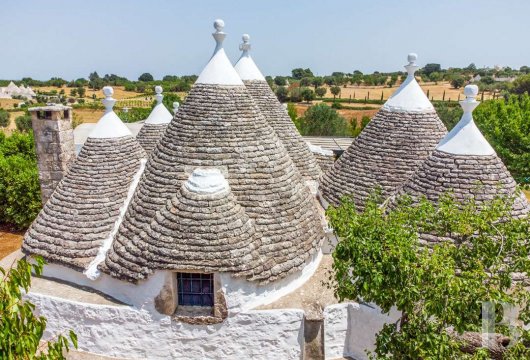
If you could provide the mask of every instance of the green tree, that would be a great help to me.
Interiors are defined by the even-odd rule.
[[[83,98],[84,97],[86,93],[86,89],[82,86],[81,86],[77,88],[77,93],[80,98]]]
[[[0,127],[4,127],[5,128],[9,126],[10,120],[10,114],[9,112],[5,110],[0,108]]]
[[[303,90],[302,88],[301,95],[302,99],[308,103],[309,103],[313,100],[314,100],[315,95],[314,91],[308,88],[304,88]]]
[[[305,87],[309,86],[311,83],[312,78],[306,77],[305,77],[300,80],[300,86]]]
[[[317,96],[321,98],[325,96],[327,92],[326,88],[322,87],[319,87],[315,89],[315,92]]]
[[[522,94],[526,93],[530,94],[530,74],[522,76],[521,76],[516,79],[513,84],[513,89],[512,91],[517,94]]]
[[[287,85],[287,81],[285,77],[281,76],[276,76],[274,79],[274,83],[278,86],[285,86]]]
[[[349,127],[345,119],[338,114],[336,110],[324,104],[318,104],[310,107],[300,120],[300,130],[302,135],[325,136],[346,136],[350,134]]]
[[[441,74],[438,72],[433,72],[429,75],[429,79],[434,82],[436,83],[441,80]]]
[[[332,86],[330,89],[330,90],[334,97],[334,101],[336,97],[337,96],[340,94],[341,90],[342,89],[338,86]]]
[[[149,82],[154,81],[154,80],[153,76],[149,73],[143,73],[143,74],[139,76],[138,80],[144,82]]]
[[[431,73],[436,72],[441,72],[441,68],[440,64],[430,63],[428,64],[426,64],[422,70],[422,72],[429,76]]]
[[[23,291],[27,293],[30,287],[32,270],[37,275],[41,275],[44,261],[41,257],[35,257],[33,265],[25,259],[18,260],[16,267],[7,270],[0,267],[0,319],[2,325],[0,335],[0,358],[5,359],[26,359],[49,360],[59,360],[66,359],[64,353],[69,351],[71,345],[77,349],[77,338],[74,332],[70,331],[68,337],[60,335],[53,341],[49,341],[42,345],[41,341],[47,322],[43,316],[35,316],[34,312],[35,306],[30,301],[23,299]]]
[[[379,359],[489,359],[487,349],[479,349],[469,340],[478,339],[480,345],[481,309],[483,302],[491,302],[497,306],[507,304],[521,308],[520,321],[528,323],[530,313],[529,292],[522,282],[514,283],[511,276],[520,273],[528,274],[530,270],[529,244],[530,218],[516,219],[509,216],[514,199],[498,198],[479,205],[472,200],[458,204],[449,193],[436,205],[424,199],[414,205],[408,197],[398,198],[396,207],[386,209],[376,195],[366,205],[364,211],[359,213],[350,199],[344,199],[340,207],[329,209],[327,213],[331,225],[341,239],[333,253],[333,285],[337,298],[374,303],[388,314],[393,307],[401,313],[398,321],[386,324],[377,335],[374,355]],[[530,358],[530,351],[524,344],[530,334],[520,326],[518,330],[524,335],[521,339],[512,338],[504,359]],[[429,234],[439,236],[450,236],[453,241],[442,241],[428,249],[420,244],[418,234]],[[496,327],[496,331],[508,336],[506,327]]]
[[[287,111],[289,116],[297,128],[299,132],[301,131],[300,126],[301,128],[300,119],[297,112],[296,107],[294,103],[289,102],[287,105]]]
[[[317,77],[313,77],[311,80],[311,84],[315,87],[314,88],[316,92],[317,88],[322,86],[323,84],[323,78],[318,76]]]
[[[280,102],[284,102],[287,101],[288,97],[288,89],[284,86],[278,86],[278,88],[276,90],[276,95],[278,99]]]
[[[27,114],[19,116],[15,119],[15,124],[18,131],[23,132],[27,132],[31,130],[32,128],[32,122],[31,115]]]
[[[451,81],[451,86],[456,89],[460,88],[465,85],[465,80],[463,76],[459,75],[457,75],[453,77]]]
[[[310,78],[314,76],[312,72],[309,68],[304,69],[302,68],[297,68],[292,70],[292,78],[297,79],[295,80],[300,80],[305,77],[310,77]]]
[[[530,185],[530,96],[526,94],[521,96],[512,95],[505,99],[484,102],[473,113],[474,118],[477,125],[496,152],[503,161],[517,182],[526,185]]]
[[[70,96],[75,97],[77,96],[77,90],[76,88],[72,88],[70,91]]]

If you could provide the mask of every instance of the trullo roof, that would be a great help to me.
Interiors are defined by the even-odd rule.
[[[418,170],[403,186],[397,194],[407,194],[416,199],[424,195],[430,201],[437,202],[442,193],[451,192],[455,199],[461,201],[472,198],[479,203],[493,199],[500,194],[514,196],[516,191],[516,183],[500,159],[476,126],[471,113],[479,103],[475,99],[478,92],[476,85],[468,85],[465,89],[466,99],[460,102],[464,113],[459,123],[447,135]],[[521,193],[515,198],[512,215],[516,217],[524,216],[530,212],[530,206],[524,195]],[[435,237],[422,234],[422,240],[429,240],[436,241]]]
[[[243,52],[235,67],[237,72],[245,84],[248,90],[261,112],[277,134],[299,171],[306,180],[319,180],[321,173],[318,163],[293,123],[286,110],[278,100],[274,94],[250,55],[249,35],[245,34],[240,48]]]
[[[219,271],[226,270],[259,282],[273,281],[301,268],[310,257],[318,251],[324,235],[320,217],[309,190],[275,133],[262,115],[224,53],[222,42],[225,36],[222,20],[217,20],[214,25],[217,31],[213,35],[217,42],[216,50],[148,160],[145,171],[124,220],[102,269],[114,276],[132,281],[143,279],[157,269],[179,269],[214,270],[212,250],[218,243],[226,254],[242,256],[241,244],[248,244],[248,250],[256,249],[257,257],[248,263],[248,268],[239,267],[237,258],[226,259],[217,265]],[[183,185],[197,168],[205,169],[216,168],[224,174],[234,197],[228,196],[230,203],[237,203],[252,222],[256,232],[251,240],[241,235],[248,229],[240,223],[247,223],[242,212],[237,211],[238,222],[231,217],[221,218],[229,224],[210,229],[204,228],[207,233],[197,237],[198,228],[183,226],[183,219],[186,215],[184,206],[204,206],[204,219],[212,215],[209,201],[191,198],[188,185]],[[195,245],[208,241],[212,247],[201,252]],[[183,246],[193,250],[189,259],[183,260]],[[217,235],[221,230],[230,236],[221,240]],[[169,241],[179,241],[179,251],[174,247]],[[191,217],[200,215],[191,210],[189,220],[191,225]],[[169,240],[173,236],[178,240]]]
[[[111,99],[112,89],[107,86],[104,90],[106,97],[103,101],[107,109],[66,174],[25,235],[22,248],[25,253],[42,255],[48,261],[62,264],[86,272],[89,277],[95,276],[98,263],[104,260],[106,252],[118,227],[144,166],[146,154],[132,135],[125,133],[127,129],[112,110],[115,100]]]
[[[409,178],[434,149],[439,141],[446,133],[446,129],[426,96],[423,92],[415,79],[414,74],[418,67],[415,63],[417,57],[414,53],[408,55],[409,64],[405,67],[408,73],[408,77],[393,95],[383,106],[359,136],[355,138],[352,144],[327,172],[322,176],[321,191],[324,199],[333,204],[338,204],[342,196],[348,195],[352,197],[358,207],[362,209],[366,200],[372,191],[379,189],[384,197],[388,197],[394,192]]]
[[[157,103],[146,120],[136,137],[139,142],[147,153],[150,154],[160,139],[173,117],[162,102],[163,98],[162,91],[163,90],[161,86],[156,86],[155,89],[156,94],[155,96]]]

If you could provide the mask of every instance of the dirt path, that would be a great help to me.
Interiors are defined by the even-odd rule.
[[[4,226],[0,226],[0,260],[16,250],[20,248],[22,242],[24,231],[15,231],[8,228]]]

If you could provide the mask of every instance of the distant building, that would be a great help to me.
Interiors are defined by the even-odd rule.
[[[15,84],[11,81],[7,87],[0,87],[0,98],[13,98],[13,96],[21,96],[27,99],[30,99],[36,96],[35,92],[28,86],[29,87],[25,87],[22,83],[20,87]]]

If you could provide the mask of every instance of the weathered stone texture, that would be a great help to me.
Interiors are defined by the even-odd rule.
[[[139,132],[136,136],[136,138],[148,155],[152,152],[158,142],[161,138],[167,128],[168,124],[153,124],[145,123],[142,127]]]
[[[325,235],[312,197],[301,176],[273,130],[261,114],[244,86],[227,86],[204,84],[195,84],[187,98],[152,153],[119,231],[102,269],[117,277],[134,281],[145,278],[155,269],[174,269],[211,266],[219,255],[209,251],[205,243],[200,255],[192,241],[185,243],[187,233],[182,234],[179,240],[173,238],[185,223],[174,223],[176,206],[188,206],[190,200],[180,194],[180,201],[173,200],[193,170],[199,167],[216,167],[223,171],[237,202],[252,221],[256,234],[252,243],[260,257],[259,266],[245,272],[234,256],[242,256],[249,249],[242,249],[239,241],[249,244],[245,232],[251,233],[243,214],[236,206],[232,209],[235,222],[230,225],[215,224],[214,230],[197,228],[193,231],[206,232],[194,240],[197,244],[207,239],[231,256],[219,263],[227,269],[240,269],[248,279],[263,282],[273,281],[301,268],[309,257],[317,251]],[[167,247],[170,238],[193,250],[186,259],[183,249]],[[221,241],[215,237],[226,231],[234,231],[234,238]],[[215,214],[208,214],[209,210],[203,209],[205,217],[215,218]],[[230,242],[230,250],[222,248]],[[190,218],[184,229],[194,221]],[[253,262],[248,265],[253,268],[257,263]]]
[[[68,167],[75,158],[74,142],[73,131],[70,118],[63,118],[56,116],[52,119],[39,119],[34,112],[32,115],[32,127],[34,132],[35,146],[38,161],[40,188],[41,186],[41,197],[43,205],[47,202],[59,182],[67,171]]]
[[[22,248],[24,252],[43,256],[46,260],[83,270],[97,254],[99,247],[112,230],[128,192],[132,178],[139,168],[141,158],[145,158],[145,152],[132,136],[110,139],[98,139],[88,138],[77,157],[25,235]]]
[[[363,209],[366,200],[374,189],[380,189],[384,198],[388,197],[398,189],[414,172],[431,153],[447,131],[445,127],[434,111],[424,112],[391,112],[382,108],[359,136],[355,138],[352,144],[334,164],[332,168],[322,176],[321,193],[330,204],[338,205],[342,196],[351,195],[359,209]]]
[[[283,106],[272,91],[266,81],[258,80],[245,80],[244,82],[254,101],[265,118],[274,130],[302,176],[307,180],[313,180],[318,181],[321,175],[321,171],[315,158],[309,149],[308,145],[303,139]]]

